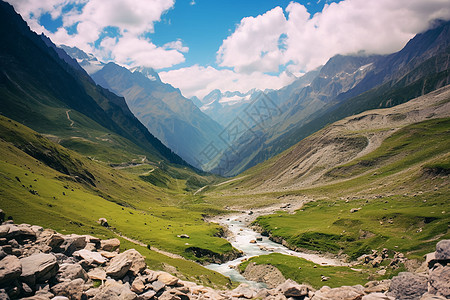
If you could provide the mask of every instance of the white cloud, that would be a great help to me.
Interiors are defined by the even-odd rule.
[[[171,43],[166,43],[163,47],[166,49],[174,49],[184,53],[187,53],[189,50],[190,49],[186,46],[184,46],[181,40],[176,40],[178,41],[169,42]]]
[[[288,64],[288,70],[295,72],[310,70],[324,63],[331,57],[337,54],[347,54],[356,53],[363,50],[367,53],[376,54],[383,54],[390,53],[400,50],[408,40],[418,33],[427,29],[431,21],[437,18],[450,20],[450,8],[448,0],[346,0],[339,3],[333,3],[325,6],[322,12],[311,16],[303,5],[296,2],[291,2],[286,9],[287,17],[283,14],[282,8],[277,7],[255,18],[251,17],[243,19],[232,34],[224,41],[217,54],[217,59],[221,66],[231,67],[238,72],[249,71],[277,71],[279,65]],[[279,37],[283,32],[286,36],[284,47],[278,47]]]
[[[154,31],[154,22],[160,21],[162,15],[174,6],[174,0],[47,0],[43,1],[25,0],[8,0],[24,18],[33,30],[39,33],[43,32],[51,38],[55,43],[78,47],[87,52],[95,54],[100,60],[105,61],[113,60],[119,64],[138,65],[156,68],[166,68],[185,61],[183,54],[190,49],[182,45],[181,41],[176,41],[167,46],[159,47],[143,36]],[[49,32],[38,23],[39,17],[48,12],[55,19],[62,16],[63,24],[55,33]],[[70,35],[68,31],[68,27],[76,27],[76,33]],[[115,30],[114,39],[108,35],[108,30]],[[71,11],[62,13],[62,8],[73,7]],[[94,43],[100,43],[101,47],[94,47]]]
[[[162,80],[175,86],[181,89],[185,97],[197,96],[201,98],[208,94],[212,89],[219,89],[223,91],[235,91],[246,92],[253,88],[262,89],[278,89],[292,82],[296,78],[284,72],[277,76],[268,75],[261,72],[255,72],[251,74],[238,73],[228,69],[223,69],[219,70],[210,66],[206,67],[195,65],[193,66],[159,73]]]

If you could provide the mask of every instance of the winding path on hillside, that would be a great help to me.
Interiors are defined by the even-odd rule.
[[[67,110],[66,113],[67,119],[68,119],[70,123],[70,127],[73,127],[74,123],[74,122],[70,117],[69,112],[72,110]]]

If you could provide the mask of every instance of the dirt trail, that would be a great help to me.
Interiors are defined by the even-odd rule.
[[[185,258],[179,255],[165,251],[164,251],[152,246],[150,246],[150,250],[157,252],[171,258],[177,259],[181,259],[186,260]],[[139,241],[128,237],[120,233],[111,230],[114,234],[128,241],[140,246],[144,247],[148,247],[148,245],[143,243]]]
[[[222,182],[218,184],[214,185],[213,186],[217,187],[222,185],[236,181],[244,178],[248,176],[249,175],[244,175],[246,176],[240,176],[242,177],[235,178]],[[208,187],[208,185],[206,185],[202,187],[195,192],[194,193],[193,195],[195,195],[200,192],[204,190],[204,189]]]
[[[72,110],[67,110],[66,113],[67,119],[68,119],[70,123],[70,127],[73,127],[74,123],[74,122],[70,117],[69,112]]]

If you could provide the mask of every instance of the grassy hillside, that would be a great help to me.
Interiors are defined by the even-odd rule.
[[[0,116],[0,186],[1,208],[18,223],[24,222],[41,225],[62,232],[91,234],[104,238],[115,236],[115,232],[165,251],[171,252],[195,261],[204,261],[229,255],[234,251],[227,241],[218,237],[221,231],[220,226],[203,222],[203,212],[192,208],[186,190],[188,181],[209,182],[211,178],[195,174],[188,169],[179,169],[172,167],[144,164],[136,166],[124,166],[115,169],[106,164],[88,159],[49,140],[41,135],[10,119]],[[187,277],[194,280],[202,274],[206,277],[200,280],[206,284],[224,286],[229,280],[218,274],[203,268],[192,262],[170,258],[148,250],[143,251],[153,263],[161,268],[163,263],[174,266]],[[156,170],[149,174],[161,172],[160,178],[164,177],[167,181],[168,188],[152,184],[140,179],[150,172],[144,168]],[[102,227],[96,221],[102,217],[106,218],[111,228]],[[200,249],[211,256],[195,257],[196,249]],[[190,235],[189,239],[177,238],[181,234]],[[126,242],[127,247],[137,247]],[[212,206],[211,211],[217,211]]]

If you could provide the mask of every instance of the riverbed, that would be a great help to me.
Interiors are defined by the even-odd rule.
[[[246,280],[239,272],[236,268],[240,263],[252,257],[262,255],[267,255],[273,253],[280,253],[286,255],[294,256],[306,259],[320,265],[342,266],[346,264],[336,259],[324,257],[320,255],[293,251],[282,245],[274,242],[256,232],[249,227],[250,223],[254,218],[254,215],[251,216],[247,213],[233,215],[224,217],[213,220],[228,229],[227,240],[231,243],[233,247],[243,252],[243,256],[235,260],[220,264],[211,264],[205,267],[220,273],[234,281],[246,283],[255,287],[264,287],[264,284]]]

